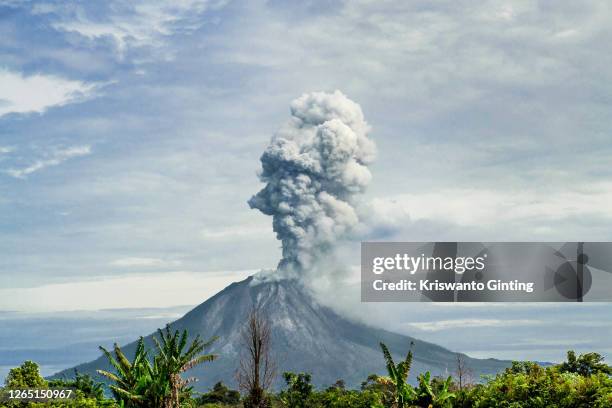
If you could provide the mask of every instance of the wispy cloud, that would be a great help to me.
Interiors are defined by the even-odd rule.
[[[168,36],[178,30],[186,31],[195,29],[202,25],[203,21],[198,16],[210,8],[218,8],[224,5],[227,1],[193,0],[174,1],[168,0],[154,2],[138,1],[128,3],[116,1],[109,2],[107,7],[102,8],[96,7],[93,11],[84,6],[77,8],[48,8],[36,8],[34,11],[40,14],[53,13],[61,17],[60,21],[56,21],[53,25],[56,29],[76,33],[92,40],[107,38],[112,38],[117,45],[117,50],[122,55],[129,46],[150,46],[157,47],[164,44],[164,37]]]
[[[583,338],[567,338],[557,339],[535,338],[530,338],[514,341],[511,343],[502,343],[497,345],[500,347],[512,348],[519,349],[523,348],[530,349],[536,347],[554,347],[570,349],[574,348],[578,346],[592,345],[595,341],[587,335]]]
[[[612,183],[598,181],[570,187],[562,190],[541,188],[503,189],[460,187],[406,193],[373,199],[367,207],[365,232],[382,228],[386,234],[405,234],[417,224],[430,223],[443,223],[461,228],[472,228],[482,231],[491,226],[505,225],[505,235],[530,234],[531,238],[554,240],[559,237],[559,226],[567,220],[583,219],[591,240],[605,239],[598,230],[586,222],[589,219],[612,220],[612,209],[601,204],[612,200]]]
[[[257,271],[251,270],[237,271],[196,273],[192,272],[175,272],[142,276],[102,277],[89,281],[74,281],[66,283],[49,284],[37,287],[23,288],[8,288],[0,289],[0,309],[24,311],[28,312],[43,311],[92,310],[115,308],[127,308],[166,307],[200,303],[234,281],[241,280]],[[108,293],[114,294],[109,298]]]
[[[217,228],[203,228],[200,233],[202,238],[223,241],[228,241],[249,237],[260,236],[269,231],[270,227],[264,224],[265,225],[245,225],[225,226]]]
[[[11,176],[17,178],[22,179],[33,173],[41,170],[47,167],[60,165],[62,163],[72,158],[83,156],[91,154],[91,147],[87,145],[75,146],[63,149],[59,149],[52,152],[46,158],[40,159],[27,166],[27,167],[16,169],[15,168],[4,171]]]
[[[167,260],[156,258],[132,257],[128,257],[115,260],[110,263],[111,266],[122,267],[126,268],[135,267],[173,267],[180,266],[182,262],[175,260]]]
[[[543,322],[539,320],[523,319],[506,320],[496,319],[454,319],[452,320],[447,320],[407,323],[406,325],[410,327],[425,331],[437,331],[464,328],[502,327],[511,327],[531,325],[541,325]]]
[[[52,75],[38,74],[26,76],[21,73],[0,68],[0,117],[10,113],[27,113],[31,112],[44,113],[49,107],[60,106],[84,100],[91,95],[96,88],[95,84],[67,79]]]
[[[598,184],[584,185],[579,189],[576,188],[550,192],[527,189],[520,191],[503,191],[487,189],[461,188],[449,189],[432,192],[399,195],[391,198],[398,207],[409,213],[412,219],[438,219],[451,221],[461,225],[477,225],[485,223],[526,219],[541,219],[552,220],[566,217],[593,214],[612,219],[612,210],[600,204],[612,200],[612,183],[598,183]],[[473,211],[476,202],[478,205],[478,212]]]

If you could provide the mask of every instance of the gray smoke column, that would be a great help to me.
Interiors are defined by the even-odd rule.
[[[375,145],[367,136],[370,129],[358,104],[352,101],[339,91],[331,93],[317,92],[302,95],[290,104],[291,119],[274,135],[261,158],[262,168],[260,179],[267,184],[263,189],[249,200],[249,206],[273,217],[273,228],[282,244],[282,258],[278,266],[278,273],[285,277],[297,277],[312,270],[318,260],[328,256],[336,241],[345,236],[360,222],[354,206],[356,195],[362,193],[371,180],[371,174],[367,166],[375,157]]]

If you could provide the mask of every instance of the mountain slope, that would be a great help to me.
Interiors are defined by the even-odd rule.
[[[313,382],[318,385],[329,385],[342,377],[350,387],[357,387],[370,373],[384,373],[384,361],[378,345],[382,340],[398,358],[403,358],[412,340],[414,343],[414,374],[428,370],[434,375],[448,375],[455,367],[456,354],[442,347],[406,336],[375,328],[343,318],[330,309],[317,303],[301,285],[293,281],[269,282],[254,284],[252,277],[232,284],[189,312],[185,316],[171,324],[173,329],[186,330],[192,335],[200,334],[204,340],[216,335],[219,339],[209,351],[220,356],[215,362],[202,365],[191,371],[190,375],[199,378],[196,389],[205,390],[219,380],[235,386],[234,375],[239,362],[240,346],[240,335],[245,319],[255,301],[271,321],[273,336],[273,351],[278,366],[279,382],[283,371],[310,372],[313,376]],[[508,366],[509,362],[491,359],[484,360],[468,358],[466,362],[475,375],[495,373]],[[75,367],[81,372],[95,374],[95,369],[107,369],[108,365],[104,359],[100,359]],[[129,356],[133,355],[134,347],[134,342],[123,349]],[[53,376],[72,375],[74,369],[69,369]],[[150,335],[146,340],[152,344]]]

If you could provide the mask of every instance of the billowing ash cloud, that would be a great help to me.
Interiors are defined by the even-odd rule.
[[[267,184],[263,189],[249,200],[249,206],[273,217],[273,228],[282,244],[282,257],[277,270],[283,276],[294,277],[312,270],[317,261],[327,256],[337,240],[349,233],[359,222],[354,200],[356,195],[364,191],[371,178],[371,174],[367,166],[375,157],[375,145],[367,136],[369,129],[359,105],[349,99],[338,90],[332,93],[316,92],[302,95],[291,103],[291,119],[274,136],[261,158],[262,168],[260,179]]]

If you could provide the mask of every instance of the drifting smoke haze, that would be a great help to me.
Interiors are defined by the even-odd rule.
[[[249,200],[249,206],[273,217],[273,229],[282,244],[282,257],[277,269],[278,277],[297,278],[312,271],[318,262],[330,256],[335,243],[353,230],[359,223],[359,217],[355,207],[357,195],[363,192],[371,180],[371,174],[367,166],[375,158],[375,145],[368,137],[369,127],[358,104],[352,101],[339,91],[331,93],[317,92],[302,95],[291,103],[291,119],[273,137],[261,158],[262,167],[260,178],[267,185]]]

